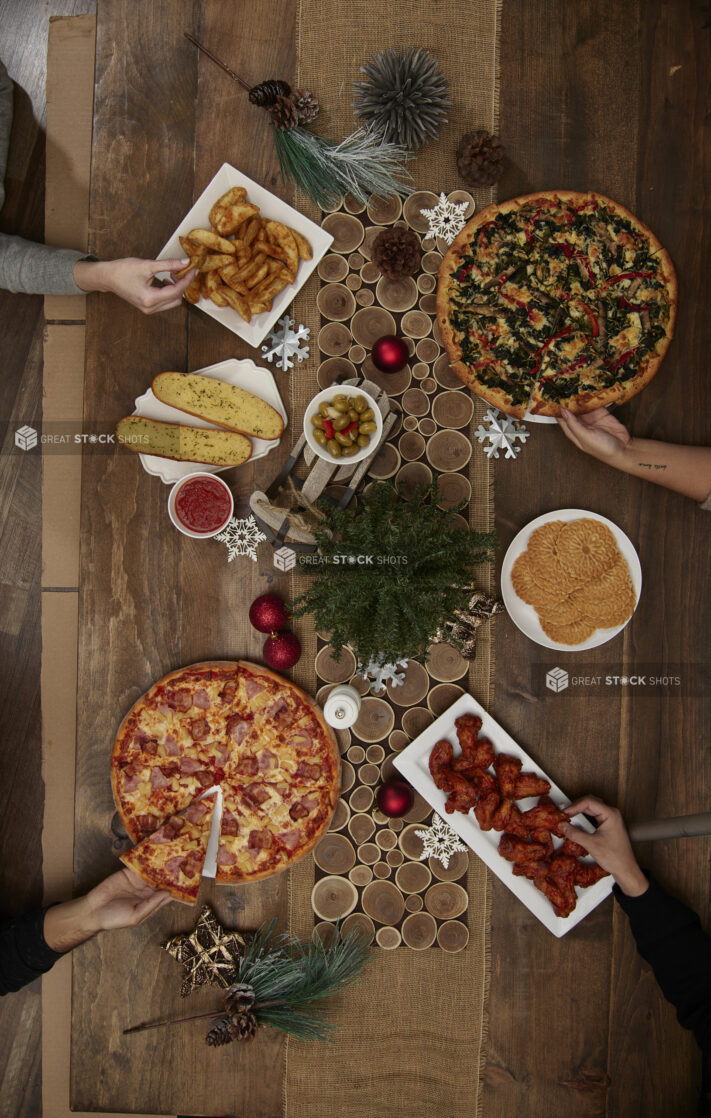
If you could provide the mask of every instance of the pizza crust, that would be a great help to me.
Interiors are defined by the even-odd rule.
[[[503,411],[520,418],[527,412],[527,406],[512,403],[504,385],[494,386],[481,383],[475,371],[462,360],[461,335],[453,329],[450,320],[451,303],[450,292],[455,285],[453,279],[461,264],[460,256],[470,251],[477,230],[498,217],[535,203],[555,211],[560,201],[579,206],[590,201],[602,203],[613,213],[629,221],[645,238],[659,265],[659,278],[664,284],[669,317],[665,325],[665,336],[643,359],[639,368],[631,378],[595,392],[580,393],[558,403],[543,398],[540,392],[541,369],[532,385],[528,406],[532,414],[544,416],[558,416],[563,408],[578,414],[627,401],[649,384],[659,368],[673,336],[678,302],[678,283],[671,257],[651,229],[622,204],[594,191],[555,190],[533,192],[515,197],[504,202],[490,204],[469,221],[453,242],[440,265],[436,301],[438,327],[453,370],[470,390]]]

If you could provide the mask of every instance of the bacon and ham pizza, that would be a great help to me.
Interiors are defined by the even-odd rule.
[[[120,726],[112,752],[111,775],[116,807],[130,837],[138,844],[129,854],[131,867],[141,874],[141,847],[163,860],[163,874],[175,871],[170,883],[162,885],[174,894],[188,888],[178,864],[180,851],[170,852],[170,831],[176,819],[188,822],[206,790],[218,785],[222,788],[222,816],[217,861],[217,882],[249,882],[277,872],[309,852],[327,829],[341,789],[339,753],[331,731],[311,699],[296,686],[271,671],[245,662],[213,662],[193,665],[170,674],[157,682],[134,704]]]
[[[440,267],[437,300],[438,325],[454,371],[471,390],[505,412],[520,417],[526,414],[556,416],[563,407],[579,413],[627,400],[641,390],[655,375],[673,335],[677,301],[677,280],[671,259],[653,233],[623,206],[600,194],[557,191],[532,194],[488,206],[466,225],[447,252]]]

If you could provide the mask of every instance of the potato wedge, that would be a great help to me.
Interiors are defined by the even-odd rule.
[[[227,301],[223,295],[222,290],[224,286],[218,272],[211,271],[204,274],[204,284],[207,295],[217,306],[223,307],[227,305]]]
[[[246,296],[248,292],[248,288],[244,282],[235,278],[235,274],[239,269],[234,266],[221,268],[219,273],[222,279],[224,284],[228,286],[241,295]]]
[[[245,280],[254,274],[262,265],[265,261],[264,255],[260,253],[251,258],[248,263],[238,269],[233,278]]]
[[[235,257],[228,254],[220,254],[214,253],[206,256],[199,267],[199,271],[204,272],[215,271],[234,263]]]
[[[268,220],[265,224],[265,230],[269,241],[283,249],[286,256],[286,266],[291,276],[292,283],[295,277],[299,262],[299,256],[297,246],[291,230],[280,222]]]
[[[288,267],[288,260],[284,249],[278,246],[264,240],[258,239],[255,243],[255,251],[260,251],[280,261]]]
[[[224,206],[216,211],[213,223],[219,234],[226,236],[236,232],[245,219],[252,217],[259,213],[259,208],[251,203],[242,202],[229,206]]]
[[[222,288],[222,293],[228,305],[238,312],[243,319],[248,323],[251,319],[251,310],[248,302],[242,295],[232,288],[226,286]]]
[[[260,218],[255,216],[250,220],[241,234],[241,238],[245,247],[249,247],[257,237],[262,227],[262,223]]]
[[[201,296],[201,286],[200,275],[197,275],[189,285],[184,292],[184,297],[190,304],[196,304]]]
[[[216,201],[211,209],[209,216],[210,225],[215,228],[217,224],[217,217],[219,212],[231,206],[245,201],[247,194],[245,187],[235,186],[229,190]]]
[[[249,289],[255,288],[269,273],[268,265],[265,261],[251,274],[245,280],[246,284]]]
[[[201,229],[194,229],[188,235],[188,239],[194,242],[198,245],[204,245],[209,249],[215,252],[234,255],[235,251],[235,247],[233,243],[225,238],[209,230]]]
[[[311,260],[313,256],[312,248],[309,241],[300,233],[293,228],[289,227],[292,235],[296,243],[299,257],[304,260]]]

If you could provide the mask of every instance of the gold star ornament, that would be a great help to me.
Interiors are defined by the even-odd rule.
[[[223,928],[211,907],[207,904],[202,907],[196,926],[192,933],[173,936],[162,947],[184,967],[184,975],[181,987],[181,996],[185,997],[200,986],[214,984],[226,989],[235,982],[240,957],[245,947],[245,941],[239,933]]]

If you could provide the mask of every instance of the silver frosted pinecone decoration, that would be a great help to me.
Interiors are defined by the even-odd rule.
[[[386,140],[412,150],[420,148],[427,140],[436,136],[443,124],[447,123],[447,110],[451,105],[448,82],[431,53],[423,48],[409,47],[406,51],[402,49],[388,49],[375,55],[360,69],[368,79],[354,83],[354,107],[357,114]]]

